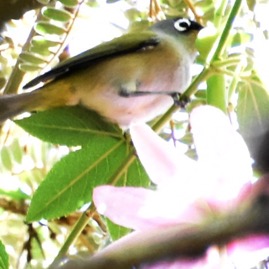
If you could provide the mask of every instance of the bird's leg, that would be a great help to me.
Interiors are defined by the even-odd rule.
[[[184,108],[189,101],[189,99],[183,99],[181,98],[182,94],[178,92],[157,91],[141,91],[137,90],[140,84],[139,82],[134,82],[136,83],[127,83],[123,85],[121,85],[119,93],[119,96],[128,98],[131,97],[138,97],[150,95],[166,95],[172,97],[174,104],[183,108]]]

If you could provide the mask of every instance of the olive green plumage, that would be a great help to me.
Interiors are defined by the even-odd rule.
[[[55,107],[80,104],[88,108],[96,111],[106,119],[116,123],[123,127],[127,127],[131,124],[150,120],[165,111],[173,102],[168,93],[184,91],[190,81],[190,68],[196,55],[194,44],[198,32],[202,27],[197,23],[186,19],[180,18],[165,20],[157,23],[146,31],[129,33],[93,48],[63,62],[48,72],[43,74],[26,84],[23,88],[29,88],[44,83],[40,88],[29,93],[24,93],[16,95],[7,95],[0,97],[0,122],[26,111],[37,111]]]

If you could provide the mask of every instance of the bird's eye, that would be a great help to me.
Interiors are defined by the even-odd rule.
[[[174,26],[176,30],[177,29],[180,32],[184,32],[188,30],[189,29],[191,25],[191,21],[190,20],[185,18],[181,18],[174,22]]]

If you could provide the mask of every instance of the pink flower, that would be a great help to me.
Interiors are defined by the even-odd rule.
[[[194,161],[180,153],[167,142],[163,140],[146,125],[138,125],[131,127],[130,131],[136,151],[152,182],[156,184],[156,190],[152,190],[143,188],[103,186],[95,188],[93,195],[93,199],[98,211],[103,214],[117,224],[143,232],[148,229],[176,224],[185,227],[192,224],[198,223],[215,215],[229,210],[244,202],[247,191],[251,186],[252,175],[251,162],[248,150],[242,138],[233,128],[225,114],[216,108],[209,106],[202,106],[193,110],[190,119],[192,132],[198,156],[198,161]],[[220,268],[220,256],[216,254],[216,249],[212,247],[204,258],[199,260],[190,262],[177,261],[163,264],[159,263],[148,268],[160,269],[165,268],[189,268]],[[227,252],[235,261],[238,257],[237,252],[242,256],[242,251],[249,251],[249,245],[252,249],[259,249],[269,245],[268,239],[263,237],[256,237],[233,243],[227,247]],[[244,256],[245,260],[252,255]]]

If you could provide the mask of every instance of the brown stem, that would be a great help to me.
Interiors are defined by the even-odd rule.
[[[269,195],[262,194],[257,197],[251,205],[244,209],[238,208],[224,215],[218,216],[205,222],[185,228],[179,225],[170,226],[162,229],[158,228],[145,232],[136,233],[113,244],[86,261],[73,261],[66,264],[60,269],[69,269],[73,268],[80,269],[84,269],[88,268],[95,269],[115,268],[120,269],[132,268],[141,264],[148,264],[160,261],[169,260],[173,260],[182,258],[187,259],[194,259],[198,258],[204,254],[208,247],[215,245],[223,245],[246,236],[261,234],[269,234]]]

